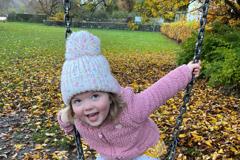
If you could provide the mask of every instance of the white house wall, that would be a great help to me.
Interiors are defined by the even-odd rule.
[[[201,13],[198,8],[200,8],[202,4],[203,3],[201,3],[197,0],[193,2],[189,5],[187,13],[187,21],[190,21],[199,20],[201,16]]]

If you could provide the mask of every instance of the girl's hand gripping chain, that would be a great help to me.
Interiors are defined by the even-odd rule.
[[[192,73],[193,73],[194,76],[197,77],[200,75],[201,63],[201,61],[196,62],[198,63],[193,63],[193,61],[192,61],[187,64],[187,65]]]
[[[70,106],[68,106],[64,108],[61,110],[61,120],[65,123],[69,123],[73,124],[73,120],[74,122],[73,117],[73,113]]]

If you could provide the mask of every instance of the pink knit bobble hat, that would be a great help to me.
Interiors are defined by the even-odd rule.
[[[69,105],[71,99],[74,95],[88,91],[99,91],[110,92],[118,94],[120,93],[120,86],[116,79],[112,75],[109,64],[105,57],[101,54],[100,43],[99,38],[90,33],[86,31],[80,31],[71,34],[69,38],[67,39],[66,46],[65,61],[63,65],[61,77],[61,91],[63,100],[66,105]]]

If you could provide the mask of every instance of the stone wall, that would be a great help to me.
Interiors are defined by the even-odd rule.
[[[9,14],[8,17],[8,21],[12,21],[25,22],[29,22],[42,23],[45,18],[46,20],[47,16],[45,15],[41,15],[25,14],[19,14],[11,13],[13,14]]]
[[[86,28],[97,29],[108,29],[125,30],[130,30],[127,24],[127,23],[108,22],[107,22],[73,22],[72,25],[72,27]],[[145,24],[147,25],[140,24],[138,30],[139,31],[159,32],[160,32],[160,25],[153,25]],[[44,21],[44,24],[52,26],[63,26],[65,25],[64,22],[60,21]]]

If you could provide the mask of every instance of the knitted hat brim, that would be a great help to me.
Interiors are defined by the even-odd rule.
[[[120,86],[117,80],[115,79],[110,70],[109,64],[105,57],[101,55],[96,55],[98,56],[83,56],[80,58],[68,61],[65,61],[63,66],[61,80],[61,91],[63,100],[66,105],[69,105],[72,97],[77,94],[83,93],[89,91],[98,91],[109,92],[117,94],[120,94]]]

